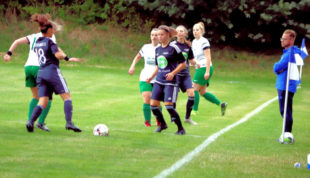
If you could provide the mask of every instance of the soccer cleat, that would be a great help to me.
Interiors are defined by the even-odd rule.
[[[37,123],[36,126],[38,128],[45,131],[49,132],[50,130],[45,124]]]
[[[226,101],[225,103],[224,101],[221,105],[221,112],[222,116],[224,116],[226,111],[227,105]]]
[[[160,125],[155,131],[156,132],[161,132],[163,130],[167,129],[167,125],[162,125],[164,126]]]
[[[177,131],[175,134],[178,135],[185,135],[185,133],[186,133],[184,128],[182,128],[182,129]]]
[[[198,115],[198,111],[192,110],[191,115],[195,116]]]
[[[27,127],[28,132],[33,132],[34,131],[34,127],[32,122],[30,121],[29,120],[26,124],[26,129]]]
[[[157,118],[156,120],[156,125],[159,127],[161,124],[158,120]]]
[[[186,119],[185,117],[184,122],[187,123],[188,123],[192,125],[197,125],[197,122],[194,121],[190,118]]]
[[[145,127],[151,127],[151,125],[148,120],[146,121],[145,122]]]
[[[65,128],[68,130],[73,130],[75,132],[82,132],[82,130],[77,127],[72,123],[73,124],[66,124]]]

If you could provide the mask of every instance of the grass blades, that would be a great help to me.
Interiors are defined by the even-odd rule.
[[[210,135],[235,122],[277,94],[271,76],[267,80],[261,79],[253,80],[242,73],[238,76],[225,76],[223,70],[215,75],[208,90],[224,101],[228,102],[227,116],[221,116],[219,107],[200,98],[199,114],[193,118],[199,125],[195,126],[184,124],[188,135],[182,136],[173,135],[177,129],[175,125],[169,122],[170,118],[166,110],[162,111],[168,124],[168,129],[161,134],[155,133],[155,120],[152,116],[152,128],[144,128],[142,109],[142,100],[138,87],[138,72],[133,76],[129,76],[126,67],[121,68],[115,67],[103,68],[78,64],[73,66],[62,66],[62,72],[67,82],[73,98],[73,122],[82,129],[83,133],[76,133],[65,130],[65,122],[63,110],[63,102],[59,96],[54,96],[51,109],[46,120],[47,125],[52,131],[48,133],[35,128],[34,133],[27,133],[25,126],[27,115],[28,106],[31,96],[29,89],[24,87],[24,81],[23,66],[18,63],[8,63],[0,62],[0,73],[2,77],[0,81],[0,95],[2,99],[0,103],[0,177],[147,177],[153,177],[171,165],[204,141]],[[309,152],[309,130],[307,125],[309,100],[306,99],[310,97],[309,87],[306,82],[294,97],[294,122],[293,131],[296,141],[295,145],[282,145],[274,141],[280,136],[282,124],[277,103],[275,102],[256,115],[247,122],[238,126],[220,137],[191,162],[173,174],[172,177],[285,177],[305,177],[310,173],[306,168],[306,156]],[[92,135],[92,128],[99,123],[105,123],[110,129],[110,137],[96,137]],[[176,109],[184,120],[187,95],[180,93]],[[302,166],[298,169],[293,167],[294,162],[300,162]]]

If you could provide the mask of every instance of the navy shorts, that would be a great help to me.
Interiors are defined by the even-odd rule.
[[[42,70],[40,69],[38,74],[37,81],[38,93],[39,97],[43,97],[48,96],[50,100],[51,99],[52,99],[53,92],[55,92],[55,94],[59,94],[68,93],[69,91],[65,80],[59,68],[54,69],[56,70]]]
[[[177,94],[177,86],[169,85],[165,85],[159,84],[155,82],[153,86],[152,94],[151,99],[160,101],[169,102],[176,102]]]
[[[193,88],[192,79],[191,81],[191,76],[189,75],[182,76],[178,75],[177,74],[176,78],[178,86],[184,94],[184,91],[185,93],[187,89]]]

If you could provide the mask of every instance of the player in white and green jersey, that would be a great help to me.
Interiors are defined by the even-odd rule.
[[[135,70],[135,66],[141,58],[144,58],[144,67],[141,72],[140,74],[139,83],[140,91],[142,95],[143,99],[143,110],[145,121],[145,126],[150,128],[151,124],[151,115],[150,100],[153,86],[154,80],[150,81],[152,82],[147,84],[146,79],[151,76],[154,71],[156,67],[155,62],[155,50],[159,45],[159,43],[157,35],[157,29],[153,29],[151,32],[150,39],[151,37],[151,42],[152,43],[143,45],[143,46],[135,57],[129,70],[129,75],[133,75]]]
[[[222,115],[224,115],[226,110],[227,104],[228,103],[222,102],[216,97],[216,96],[209,92],[207,92],[207,87],[209,86],[211,77],[212,77],[213,71],[213,67],[211,59],[210,43],[207,39],[203,37],[204,31],[205,33],[204,25],[201,21],[200,23],[195,24],[193,28],[193,34],[195,38],[192,43],[192,49],[194,56],[195,59],[197,63],[200,68],[196,69],[196,71],[193,79],[195,94],[195,100],[194,104],[193,111],[198,111],[199,99],[199,94],[205,98],[207,100],[219,106],[221,106],[221,111]]]
[[[30,102],[29,105],[28,116],[28,120],[30,120],[33,110],[37,104],[39,99],[38,95],[38,91],[36,81],[37,75],[39,68],[38,56],[37,55],[34,51],[34,45],[36,41],[38,38],[43,36],[41,32],[22,37],[14,41],[11,46],[4,58],[5,61],[9,61],[11,58],[11,56],[14,51],[17,47],[18,46],[22,44],[28,44],[29,46],[29,53],[27,61],[24,67],[25,73],[25,86],[30,88],[33,97]],[[46,131],[50,131],[48,127],[45,124],[45,120],[51,106],[51,102],[49,101],[47,106],[43,111],[36,126],[41,129]],[[46,14],[36,14],[31,17],[33,17],[37,15],[48,19],[50,18],[50,16]],[[56,39],[54,35],[53,35],[52,39],[56,44]]]

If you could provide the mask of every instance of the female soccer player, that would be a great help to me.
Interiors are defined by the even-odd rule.
[[[55,31],[56,27],[54,23],[49,20],[45,18],[40,18],[38,17],[33,20],[38,23],[40,27],[43,37],[38,38],[34,45],[34,50],[38,56],[40,67],[37,78],[38,89],[39,103],[34,109],[33,113],[30,120],[26,123],[26,127],[29,132],[33,132],[33,125],[36,120],[47,105],[49,100],[53,100],[52,99],[53,92],[60,95],[64,102],[64,109],[66,121],[67,122],[65,128],[77,132],[81,132],[81,130],[72,123],[72,102],[69,90],[65,81],[59,68],[59,60],[64,59],[67,61],[79,61],[79,58],[69,58],[63,51],[59,49],[57,45],[50,39],[53,35]]]
[[[196,61],[194,59],[193,53],[191,49],[191,45],[189,41],[186,40],[188,33],[187,29],[182,25],[181,25],[176,28],[177,34],[177,40],[172,42],[172,44],[174,44],[178,46],[186,60],[186,63],[187,67],[180,72],[176,75],[176,79],[179,87],[183,93],[187,91],[188,97],[188,99],[186,107],[186,115],[184,121],[193,125],[197,125],[197,123],[193,121],[190,117],[191,113],[194,103],[194,90],[190,74],[189,67],[188,68],[190,61],[192,65],[196,65]]]
[[[195,93],[195,101],[193,110],[198,111],[199,99],[199,94],[205,98],[207,100],[217,105],[221,105],[221,110],[222,116],[224,116],[226,111],[227,103],[223,102],[222,104],[221,102],[216,96],[209,92],[207,92],[206,87],[209,86],[210,80],[212,76],[213,72],[213,67],[211,59],[210,42],[205,38],[203,36],[205,32],[204,25],[202,22],[198,22],[200,23],[196,23],[193,27],[193,34],[195,38],[192,43],[192,48],[194,56],[195,59],[200,66],[200,68],[196,70],[193,80]]]
[[[38,96],[38,90],[36,85],[36,81],[37,75],[39,68],[39,64],[37,55],[34,51],[34,45],[36,41],[39,37],[43,37],[41,32],[29,35],[25,37],[20,38],[14,41],[8,51],[4,58],[5,62],[10,61],[11,57],[12,54],[17,47],[22,44],[29,44],[29,53],[27,62],[26,62],[24,70],[25,70],[25,86],[30,88],[33,97],[30,102],[29,106],[28,115],[28,120],[30,120],[34,107],[37,105],[39,97]],[[48,127],[45,124],[45,119],[48,113],[51,106],[51,102],[49,100],[47,106],[40,115],[39,122],[35,125],[39,128],[45,131],[50,131]],[[48,14],[35,14],[31,16],[31,21],[34,21],[34,19],[39,18],[46,19],[50,19],[50,15]],[[54,35],[50,38],[52,39],[55,44],[56,42],[55,35]]]
[[[160,126],[154,132],[160,132],[165,129],[167,129],[167,125],[165,121],[162,113],[159,107],[160,105],[160,101],[164,101],[166,108],[170,115],[173,122],[177,124],[178,129],[176,134],[180,135],[184,135],[185,131],[182,125],[180,118],[173,105],[175,101],[177,93],[177,85],[175,75],[183,69],[186,68],[185,58],[182,54],[182,52],[177,46],[170,43],[170,38],[177,34],[176,30],[162,24],[159,28],[158,34],[159,40],[161,44],[155,51],[155,56],[156,67],[154,73],[146,80],[149,84],[156,75],[156,79],[154,83],[151,99],[151,109],[153,113],[160,123]]]
[[[149,83],[146,82],[146,80],[154,71],[156,67],[155,62],[155,50],[159,45],[159,43],[157,33],[158,29],[153,29],[151,32],[150,39],[151,37],[151,42],[152,43],[143,45],[139,52],[135,57],[130,68],[129,69],[129,75],[133,75],[135,70],[135,66],[142,57],[144,58],[144,67],[140,74],[139,85],[142,95],[144,103],[143,104],[143,110],[146,128],[151,126],[151,114],[150,101],[154,80],[153,80]],[[159,123],[156,124],[159,126]]]

